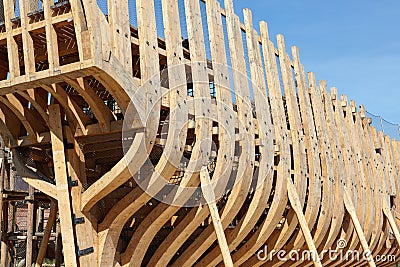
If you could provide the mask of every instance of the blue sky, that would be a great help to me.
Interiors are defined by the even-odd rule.
[[[253,22],[258,28],[258,21],[263,20],[267,21],[269,25],[270,38],[275,41],[276,34],[284,34],[288,50],[293,45],[298,45],[306,71],[312,71],[316,73],[317,79],[327,80],[329,86],[336,86],[340,93],[346,94],[349,100],[354,99],[359,105],[364,104],[369,112],[382,116],[387,120],[394,123],[400,123],[400,0],[384,0],[380,1],[364,0],[337,0],[333,1],[303,0],[234,0],[236,12],[242,17],[242,8],[250,8],[253,12]]]

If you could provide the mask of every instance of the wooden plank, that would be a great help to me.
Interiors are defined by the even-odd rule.
[[[75,239],[73,231],[72,214],[68,181],[68,177],[66,163],[66,159],[64,151],[63,134],[61,119],[60,105],[51,105],[49,108],[49,118],[52,122],[49,126],[51,133],[52,149],[53,153],[54,169],[56,180],[58,199],[58,205],[62,238],[65,266],[72,267],[77,266],[75,242]]]
[[[215,230],[217,237],[219,246],[221,250],[222,255],[225,266],[230,267],[234,267],[233,262],[230,254],[230,250],[225,236],[224,229],[221,222],[221,217],[220,219],[218,208],[216,204],[216,198],[212,184],[209,175],[207,166],[202,168],[200,174],[201,186],[203,194],[208,206],[212,219]]]

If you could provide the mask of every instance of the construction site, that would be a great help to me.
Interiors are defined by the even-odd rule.
[[[1,228],[0,267],[44,267],[230,266],[395,266],[400,260],[400,197],[400,140],[375,127],[364,106],[356,103],[303,67],[298,47],[286,47],[283,35],[269,36],[267,21],[253,21],[251,9],[243,10],[243,21],[235,12],[232,0],[0,0],[0,208]]]

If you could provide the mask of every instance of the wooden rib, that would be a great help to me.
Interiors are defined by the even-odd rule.
[[[115,97],[125,115],[129,105],[129,112],[134,113],[141,117],[141,123],[146,125],[146,131],[143,133],[137,133],[132,144],[122,160],[107,173],[91,186],[82,196],[82,206],[85,211],[89,210],[101,199],[132,177],[132,173],[136,173],[147,159],[155,140],[156,135],[159,124],[159,120],[161,104],[161,95],[158,52],[155,48],[158,46],[157,41],[155,15],[151,10],[154,10],[154,4],[150,1],[136,1],[139,19],[140,51],[141,77],[143,82],[142,87],[132,95],[128,96],[125,93],[134,91],[130,88],[137,85],[131,75],[125,71],[121,63],[112,56],[109,60],[109,64],[104,64],[103,69],[107,73],[96,77]]]
[[[288,56],[286,53],[283,36],[278,35],[278,46],[281,70],[285,93],[285,97],[288,109],[289,119],[289,124],[291,121],[291,132],[301,129],[300,126],[300,115],[298,109],[298,105],[293,85],[294,83]],[[297,194],[298,194],[291,180],[288,183],[288,191],[290,202],[299,221],[301,229],[309,249],[316,257],[313,257],[314,266],[321,266],[320,260],[317,253],[315,244],[312,238],[308,224],[309,223],[304,216],[302,208],[302,203]],[[285,226],[282,230],[283,242],[278,239],[275,248],[279,250],[284,244],[290,236],[292,232],[295,228],[289,226],[292,230],[285,229]],[[325,217],[320,215],[319,220],[324,225],[324,222],[329,226],[329,222],[325,222]],[[305,119],[314,119],[308,115],[308,118],[302,118]],[[300,94],[299,99],[301,104],[302,97]],[[308,206],[314,206],[310,198],[311,202]],[[325,228],[328,226],[321,226],[319,228]],[[295,117],[290,120],[291,115]],[[321,210],[325,210],[323,206]],[[293,156],[297,158],[299,156]],[[282,242],[280,245],[279,242]]]
[[[47,104],[37,91],[34,90],[36,89],[30,89],[26,91],[28,92],[18,92],[18,94],[30,102],[31,104],[40,115],[42,119],[45,123],[45,125],[49,125],[49,120],[47,112]]]
[[[270,99],[272,119],[275,127],[275,135],[276,143],[279,149],[279,162],[277,168],[277,177],[290,177],[290,154],[289,143],[290,139],[287,127],[279,80],[278,71],[273,44],[268,38],[267,24],[263,21],[260,25],[263,44],[263,51]],[[253,255],[261,246],[265,245],[267,240],[275,229],[277,224],[281,220],[287,204],[288,199],[287,190],[287,185],[285,179],[276,179],[275,191],[273,199],[269,210],[267,216],[262,224],[256,231],[247,241],[245,246],[240,248],[234,253],[232,257],[236,265],[245,264],[245,261]]]
[[[90,124],[90,120],[83,112],[80,108],[68,95],[60,85],[56,84],[50,85],[52,86],[42,84],[41,87],[48,92],[52,94],[52,95],[60,104],[63,108],[69,120],[70,121],[74,122],[75,126],[80,128],[80,129],[84,134],[86,131],[86,125]]]
[[[49,125],[51,132],[52,147],[53,151],[54,170],[56,179],[58,199],[58,206],[60,217],[60,221],[64,254],[65,266],[72,267],[77,266],[75,242],[72,226],[72,215],[69,190],[67,173],[65,156],[64,152],[63,135],[62,129],[60,108],[59,105],[49,106],[49,115],[50,119],[53,123]]]
[[[84,78],[79,78],[75,80],[64,77],[63,79],[77,91],[83,97],[95,114],[96,118],[99,122],[100,128],[102,132],[110,132],[110,123],[115,120],[115,118],[111,111],[104,103],[90,86],[87,81],[84,80]]]
[[[150,185],[156,183],[158,179],[170,179],[180,162],[183,153],[183,149],[186,142],[186,122],[188,114],[188,110],[186,96],[186,81],[185,68],[182,63],[183,55],[183,50],[180,41],[180,30],[176,30],[176,25],[180,25],[179,20],[177,4],[169,1],[163,3],[163,9],[166,14],[170,14],[173,16],[164,16],[165,19],[169,18],[171,21],[165,20],[166,36],[166,42],[169,52],[167,58],[170,69],[174,71],[174,75],[170,74],[169,79],[171,102],[170,122],[166,147],[159,162],[155,168],[154,173],[150,179]],[[145,200],[142,205],[150,199],[144,192],[140,193],[138,188],[121,200],[109,213],[100,226],[103,232],[102,233],[105,244],[118,241],[118,236],[113,232],[120,232],[125,221],[129,219],[128,214],[134,214],[141,206],[135,202],[129,201],[131,196],[135,196],[142,193]],[[109,231],[110,234],[106,235],[107,228],[118,229],[118,230]],[[107,251],[108,254],[114,255],[115,247],[113,251]],[[158,229],[154,229],[149,235],[156,233]],[[111,257],[103,252],[102,257]],[[148,226],[143,229],[149,230],[153,230]],[[124,215],[124,217],[120,216],[121,210]],[[153,218],[150,223],[154,223]],[[155,214],[160,215],[157,211]],[[135,260],[140,261],[137,257]],[[164,205],[164,213],[166,207]],[[149,238],[149,242],[153,239]],[[143,247],[148,247],[144,244]],[[142,223],[145,225],[146,221]],[[162,188],[156,189],[161,190]]]
[[[25,128],[28,134],[29,138],[30,139],[36,141],[38,137],[38,133],[29,120],[29,117],[28,117],[24,107],[22,105],[14,96],[8,96],[7,98],[1,97],[0,98],[0,102],[2,103],[10,109],[20,121]]]
[[[247,138],[241,138],[239,145],[242,151],[239,157],[239,162],[235,184],[221,216],[223,228],[226,229],[239,211],[244,202],[251,183],[251,179],[254,165],[254,126],[252,120],[252,114],[250,98],[250,90],[246,74],[246,64],[244,56],[244,50],[241,35],[241,31],[238,27],[238,19],[233,10],[233,4],[231,0],[226,0],[225,5],[227,8],[227,23],[229,43],[230,48],[233,71],[234,88],[236,96],[236,100],[238,111],[237,115],[239,120],[239,133]],[[191,266],[208,248],[215,240],[216,236],[210,224],[200,237],[196,239],[182,255],[174,262],[173,266]]]
[[[206,4],[209,31],[210,35],[211,50],[213,61],[214,81],[216,88],[216,93],[218,114],[217,118],[220,130],[218,134],[218,138],[220,143],[214,176],[218,177],[217,183],[214,187],[216,191],[216,195],[220,195],[231,175],[233,158],[235,146],[231,139],[234,135],[235,122],[233,122],[235,114],[232,109],[232,104],[230,91],[229,74],[227,63],[221,17],[218,11],[219,7],[219,2],[212,0]],[[208,215],[208,211],[203,208],[193,209],[174,229],[166,238],[154,254],[148,265],[167,265],[180,246],[189,235],[194,232],[200,223],[205,220]],[[170,13],[172,17],[179,15],[177,9],[174,13]]]
[[[315,243],[318,248],[323,241],[326,234],[330,232],[330,225],[333,215],[334,205],[334,194],[332,194],[334,188],[333,184],[334,176],[331,147],[330,141],[327,134],[327,128],[326,121],[321,112],[324,110],[321,95],[316,83],[315,77],[313,73],[309,73],[309,81],[311,100],[313,107],[313,111],[321,154],[322,182],[322,191],[323,195],[322,199],[321,212],[314,236]]]
[[[261,140],[260,153],[261,154],[260,161],[261,163],[258,172],[258,177],[256,187],[253,198],[244,217],[241,220],[236,228],[229,232],[227,238],[230,250],[235,249],[252,230],[264,211],[260,206],[264,206],[267,202],[271,192],[273,175],[272,165],[274,148],[272,135],[273,131],[273,126],[271,121],[269,104],[266,94],[266,88],[259,44],[255,42],[257,38],[257,34],[253,28],[251,13],[249,9],[244,10],[247,32],[246,37],[250,64],[251,74],[255,104],[259,129],[259,135]],[[214,266],[221,260],[221,256],[215,248],[204,257],[199,264],[202,266]]]
[[[368,149],[368,145],[363,133],[362,123],[362,119],[354,101],[351,101],[350,108],[354,122],[353,126],[356,132],[356,142],[358,139],[358,144],[360,148],[360,153],[361,153],[365,179],[365,189],[366,191],[367,203],[372,201],[373,205],[368,205],[366,210],[367,214],[364,226],[366,233],[366,239],[369,240],[372,234],[373,227],[370,226],[374,224],[375,208],[374,198],[375,200],[373,189],[375,186],[373,179],[374,175],[373,176],[372,162],[372,158],[367,154]]]
[[[363,119],[363,130],[365,139],[368,146],[367,152],[368,152],[373,161],[373,166],[372,170],[375,183],[373,189],[375,197],[376,210],[376,214],[374,218],[374,226],[370,242],[370,246],[373,252],[379,241],[379,238],[381,234],[381,230],[383,226],[382,207],[382,184],[379,178],[382,174],[382,170],[375,151],[375,147],[371,132],[372,130],[366,119]],[[363,107],[361,107],[361,112],[364,112]]]
[[[382,210],[385,206],[385,202],[387,202],[389,197],[388,188],[388,184],[387,177],[385,171],[385,167],[384,160],[381,154],[382,144],[380,142],[379,138],[379,134],[374,127],[370,127],[372,139],[372,143],[374,144],[374,150],[377,149],[377,153],[375,153],[377,158],[379,177],[378,175],[380,199],[382,203],[381,215],[383,215]],[[375,249],[373,252],[373,256],[380,255],[382,248],[386,245],[386,241],[388,236],[388,232],[389,224],[384,222],[385,218],[383,217],[383,226],[379,229],[380,233],[379,240],[374,240],[375,245]]]
[[[307,163],[304,138],[303,129],[300,113],[298,99],[294,86],[292,71],[289,56],[287,55],[283,36],[278,34],[277,38],[279,55],[280,66],[282,77],[283,87],[287,110],[288,120],[292,137],[292,143],[293,155],[292,159],[294,167],[294,177],[293,177],[299,197],[300,204],[292,203],[304,207],[307,185]],[[280,233],[277,233],[278,237],[273,249],[280,250],[297,229],[298,223],[297,217],[299,216],[294,209],[289,211],[285,223]],[[306,206],[306,212],[311,208],[316,208],[313,204]],[[313,181],[310,185],[317,185]],[[309,231],[306,228],[305,231]],[[303,235],[300,232],[298,234]]]
[[[335,178],[334,183],[336,184],[335,189],[335,204],[340,203],[339,205],[335,205],[335,211],[332,213],[336,215],[337,220],[333,219],[331,227],[332,229],[325,245],[323,248],[328,249],[332,247],[333,243],[340,234],[340,231],[342,227],[343,219],[345,218],[344,209],[343,188],[346,177],[344,161],[343,154],[341,150],[341,144],[340,139],[337,133],[337,127],[335,121],[335,116],[332,103],[331,98],[327,91],[326,82],[320,81],[320,91],[323,98],[324,109],[326,114],[327,128],[331,144],[332,154],[334,159],[333,163],[335,172],[334,176]]]
[[[21,122],[18,119],[15,115],[7,109],[4,105],[0,103],[0,126],[1,124],[0,130],[1,136],[3,139],[4,144],[6,144],[12,146],[17,146],[17,139],[20,133],[20,130],[22,126]]]
[[[330,97],[325,98],[334,108],[334,112],[336,128],[340,127],[344,130],[339,133],[340,145],[342,149],[342,155],[343,153],[345,175],[340,181],[343,185],[343,198],[347,189],[351,195],[354,200],[356,191],[351,177],[356,177],[354,173],[354,168],[352,167],[356,165],[353,158],[354,153],[351,153],[351,148],[350,144],[349,137],[343,115],[343,111],[340,103],[337,97],[336,89],[333,89]],[[351,246],[344,248],[343,253],[349,249],[354,249],[355,242],[358,242],[358,238],[353,234],[354,228],[354,224],[350,223],[346,231],[342,231],[342,232],[339,238],[346,241]],[[328,264],[330,261],[330,259],[326,259],[323,264]],[[345,217],[345,221],[349,217]]]
[[[196,188],[199,184],[199,171],[202,166],[209,163],[211,154],[212,123],[211,104],[211,100],[209,96],[209,82],[207,68],[206,54],[204,40],[199,2],[195,1],[185,1],[185,5],[186,17],[191,55],[191,71],[194,90],[194,96],[193,100],[195,105],[196,139],[190,159],[182,180],[177,191],[170,196],[167,196],[167,200],[170,199],[175,203],[179,203],[179,207],[163,203],[158,205],[141,224],[133,236],[124,254],[122,256],[122,264],[129,257],[131,267],[142,261],[147,247],[159,229],[181,208],[195,191],[190,188]],[[154,216],[159,217],[154,220]]]
[[[296,76],[298,88],[298,95],[300,110],[305,137],[307,153],[307,159],[309,170],[309,191],[308,202],[311,207],[306,210],[305,216],[309,226],[312,230],[317,218],[321,201],[321,166],[319,154],[320,153],[317,136],[315,129],[315,125],[312,113],[311,105],[306,82],[305,73],[303,69],[299,69],[295,71],[299,74]],[[304,243],[302,236],[298,235],[294,243],[297,247],[300,243]],[[321,209],[320,219],[322,220],[325,216]]]
[[[370,251],[370,246],[366,247],[363,240],[366,240],[366,234],[369,232],[363,228],[369,226],[368,217],[367,218],[366,206],[364,200],[368,201],[370,198],[369,191],[366,190],[367,186],[366,177],[368,174],[363,165],[362,153],[360,151],[360,147],[361,145],[357,137],[357,133],[355,131],[353,113],[349,105],[346,97],[342,95],[341,100],[340,109],[344,118],[345,127],[347,127],[347,133],[351,150],[351,154],[355,161],[352,166],[355,171],[356,176],[351,179],[351,186],[357,194],[357,199],[353,205],[357,205],[357,213],[358,217],[355,218],[353,214],[350,213],[349,209],[351,204],[345,202],[346,208],[350,215],[359,239],[353,239],[346,249],[351,250],[355,250],[359,245],[361,240],[362,249]],[[354,261],[351,260],[346,263],[349,264]],[[362,228],[357,227],[359,223]],[[336,262],[333,266],[337,266]],[[361,228],[363,231],[359,232]],[[346,191],[345,194],[349,194]]]

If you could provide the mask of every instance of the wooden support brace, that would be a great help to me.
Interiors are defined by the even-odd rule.
[[[229,267],[234,266],[230,253],[229,247],[225,236],[224,229],[222,225],[215,199],[215,195],[213,189],[210,179],[207,167],[203,166],[201,170],[200,175],[201,182],[203,195],[208,205],[212,219],[215,230],[220,248],[222,253],[223,259],[225,266]]]
[[[397,242],[399,242],[398,243],[400,247],[400,233],[395,221],[395,220],[391,211],[387,203],[385,203],[384,206],[387,206],[383,208],[383,211],[385,215],[388,219],[389,223],[391,227]]]
[[[66,168],[66,162],[63,139],[63,135],[61,119],[61,114],[59,105],[52,105],[48,107],[49,113],[51,139],[55,174],[58,199],[58,206],[60,217],[60,222],[64,255],[65,263],[65,267],[76,267],[77,265],[75,246],[75,240],[73,232],[72,214],[69,189],[67,169]]]
[[[44,193],[52,198],[57,199],[57,191],[56,186],[45,181],[37,179],[25,177],[23,177],[23,180],[36,189]]]
[[[351,198],[350,194],[347,189],[348,188],[344,188],[344,198],[345,206],[352,220],[358,236],[362,246],[364,250],[365,255],[367,259],[369,266],[374,267],[376,266],[374,261],[373,256],[366,239],[361,225],[358,219],[354,205]]]
[[[315,245],[309,228],[307,222],[303,213],[301,203],[298,196],[296,189],[291,179],[289,177],[287,180],[287,184],[288,194],[289,200],[295,212],[297,217],[303,234],[311,254],[314,265],[314,266],[318,267],[322,267],[322,265]]]
[[[46,253],[50,236],[51,235],[51,231],[55,222],[57,215],[57,203],[53,202],[51,204],[50,210],[50,214],[47,223],[44,233],[43,239],[42,239],[35,267],[41,267],[43,263]]]

